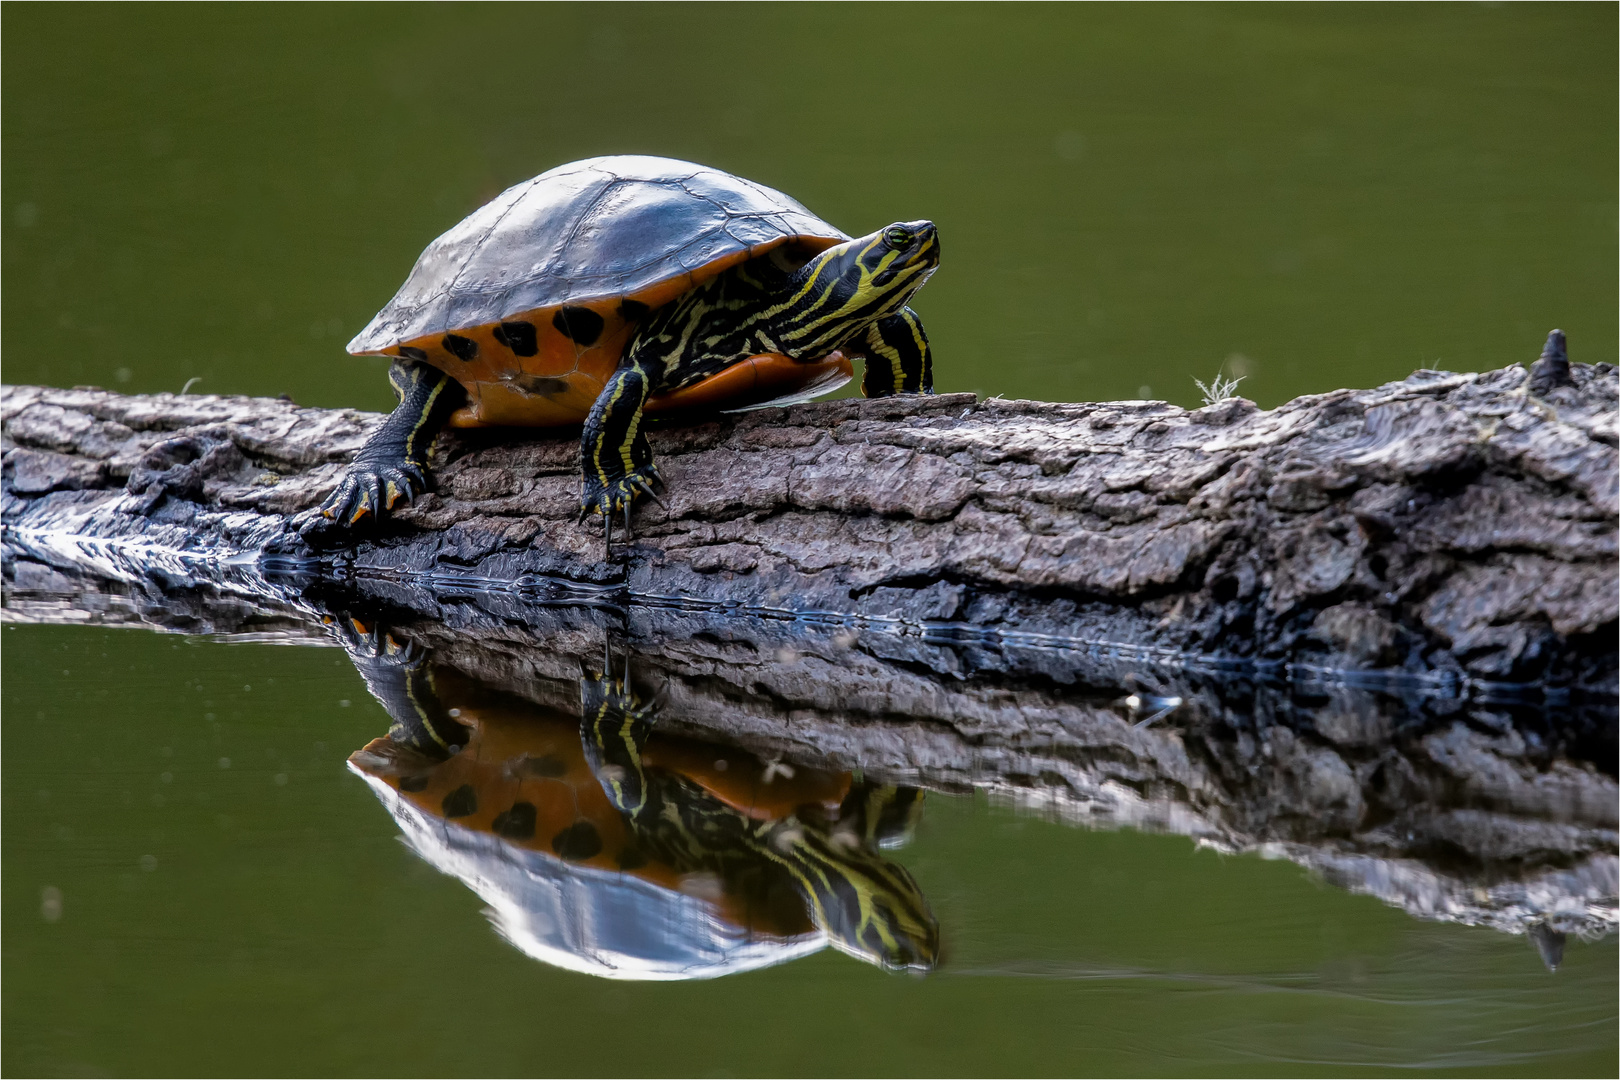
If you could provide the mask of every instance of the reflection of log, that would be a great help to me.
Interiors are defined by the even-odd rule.
[[[1113,654],[940,642],[889,632],[660,609],[559,608],[515,600],[509,593],[464,591],[436,603],[433,620],[396,611],[393,633],[427,650],[435,664],[553,710],[578,710],[580,672],[601,670],[605,635],[631,649],[635,678],[647,694],[663,689],[660,730],[699,734],[772,758],[943,790],[983,789],[1000,799],[1091,827],[1128,826],[1181,833],[1226,850],[1254,850],[1300,862],[1345,888],[1369,893],[1418,915],[1536,933],[1549,957],[1564,933],[1601,934],[1614,926],[1617,883],[1614,707],[1531,709],[1411,692],[1403,698],[1332,683],[1251,681]],[[166,572],[118,585],[69,576],[28,560],[7,565],[5,616],[12,620],[131,622],[189,631],[328,641],[320,605],[298,586],[237,574],[220,586],[175,590]],[[344,595],[370,617],[406,593],[378,588]],[[1138,726],[1179,698],[1181,702],[1152,724]]]
[[[1323,662],[1338,666],[1465,670],[1477,678],[1606,684],[1616,665],[1616,374],[1607,364],[1543,376],[1538,396],[1521,366],[1475,376],[1420,372],[1400,384],[1302,398],[1267,413],[1238,398],[1191,412],[1161,403],[1050,404],[975,400],[969,395],[822,403],[652,431],[669,487],[668,508],[638,508],[636,547],[604,563],[599,529],[577,525],[576,445],[570,436],[444,439],[439,493],[421,499],[387,536],[360,545],[341,569],[372,578],[461,573],[511,582],[530,572],[628,586],[632,595],[960,623],[1212,653]],[[47,534],[73,533],[219,556],[272,541],[296,553],[285,523],[328,490],[377,417],[258,399],[151,396],[20,387],[5,391],[5,520],[11,549],[77,558]]]

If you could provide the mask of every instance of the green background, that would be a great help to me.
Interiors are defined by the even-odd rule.
[[[1615,5],[899,6],[872,6],[30,6],[7,7],[3,50],[4,376],[8,382],[91,383],[132,391],[176,390],[196,375],[196,392],[290,394],[305,404],[390,406],[379,362],[347,359],[341,347],[393,293],[426,243],[503,188],[570,159],[637,151],[695,159],[777,186],[851,232],[925,215],[939,222],[945,260],[916,303],[936,342],[939,389],[1082,401],[1151,394],[1187,404],[1221,365],[1250,373],[1242,391],[1267,406],[1301,393],[1399,378],[1421,366],[1477,370],[1535,358],[1549,328],[1564,327],[1577,360],[1616,359]]]
[[[389,406],[380,361],[347,359],[341,347],[392,294],[425,243],[507,185],[583,155],[634,151],[693,158],[777,186],[852,233],[925,215],[941,225],[944,265],[916,301],[936,344],[938,388],[1070,400],[1155,395],[1186,404],[1223,364],[1258,402],[1398,378],[1424,365],[1472,371],[1532,359],[1552,326],[1568,330],[1575,360],[1616,359],[1615,5],[1037,6],[9,6],[0,43],[0,374],[8,381],[158,390],[292,395],[304,404]],[[945,925],[946,965],[929,980],[893,978],[830,951],[781,968],[694,986],[620,986],[536,965],[495,937],[472,894],[395,843],[396,826],[342,760],[388,724],[340,652],[221,644],[96,629],[8,627],[3,641],[3,1072],[7,1074],[1392,1074],[1615,1075],[1616,943],[1571,944],[1564,968],[1549,976],[1525,940],[1427,922],[1317,884],[1292,865],[1197,852],[1183,838],[1078,831],[969,801],[930,800],[918,840],[902,852]],[[44,889],[61,890],[61,920],[42,918]]]

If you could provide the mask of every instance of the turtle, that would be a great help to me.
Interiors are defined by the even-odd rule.
[[[689,977],[718,974],[801,955],[824,944],[889,970],[931,971],[939,956],[939,926],[913,876],[881,851],[908,839],[923,804],[921,790],[856,779],[849,773],[762,761],[746,751],[653,730],[660,700],[643,701],[633,689],[627,656],[620,676],[608,655],[601,673],[580,671],[578,710],[516,698],[439,664],[409,641],[401,643],[381,627],[350,617],[331,624],[391,722],[388,733],[350,756],[349,762],[391,809],[414,848],[437,867],[463,878],[489,901],[504,935],[539,960],[601,974],[606,956],[618,977]],[[575,915],[564,919],[555,909],[561,896]]]
[[[907,303],[939,265],[936,225],[928,220],[899,221],[855,239],[779,191],[704,165],[660,157],[616,154],[566,164],[509,188],[428,245],[397,294],[346,347],[352,355],[386,355],[399,405],[363,446],[315,520],[321,529],[344,529],[377,519],[428,489],[427,449],[443,427],[582,427],[580,521],[599,513],[611,546],[614,514],[622,514],[627,532],[634,501],[664,489],[644,428],[644,418],[698,410],[739,409],[804,401],[836,389],[853,378],[852,356],[864,359],[863,391],[868,397],[933,393],[932,354],[921,320]]]

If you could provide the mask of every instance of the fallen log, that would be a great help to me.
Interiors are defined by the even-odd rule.
[[[7,387],[0,402],[5,616],[10,621],[137,623],[167,629],[331,644],[343,614],[378,616],[436,666],[551,709],[578,707],[578,680],[611,639],[633,655],[637,680],[664,693],[660,724],[737,744],[760,755],[945,790],[975,789],[1076,822],[1172,830],[1224,849],[1274,852],[1418,915],[1535,934],[1550,962],[1563,933],[1600,934],[1613,927],[1615,890],[1616,374],[1609,365],[1567,365],[1553,348],[1538,364],[1473,375],[1421,372],[1397,384],[1304,397],[1268,412],[1234,398],[1189,411],[1153,401],[1063,405],[950,396],[822,403],[651,430],[670,487],[665,506],[638,509],[636,540],[604,560],[598,531],[576,524],[575,441],[566,435],[445,436],[438,447],[439,490],[349,548],[311,548],[297,531],[381,417],[254,399]]]
[[[426,614],[456,590],[505,588],[528,598],[612,598],[621,604],[898,627],[917,635],[1004,643],[1027,639],[1252,665],[1390,671],[1477,687],[1508,683],[1610,696],[1616,671],[1616,375],[1612,365],[1568,365],[1557,334],[1533,373],[1518,365],[1478,375],[1420,371],[1400,383],[1303,397],[1268,412],[1235,397],[1191,411],[1160,402],[1057,404],[951,395],[825,402],[651,428],[650,437],[670,486],[664,505],[638,508],[634,542],[605,558],[599,528],[577,524],[577,443],[569,434],[446,434],[437,448],[439,489],[350,547],[313,549],[296,532],[381,417],[262,399],[167,395],[127,397],[95,389],[6,388],[1,402],[5,549],[68,568],[137,550],[191,569],[247,559],[373,592]]]

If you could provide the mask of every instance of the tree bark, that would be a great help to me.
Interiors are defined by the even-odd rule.
[[[380,416],[262,399],[164,395],[131,398],[95,389],[6,388],[3,401],[5,546],[64,567],[165,559],[179,575],[216,576],[244,561],[390,595],[390,602],[427,613],[440,593],[505,592],[514,603],[587,598],[633,606],[830,623],[987,645],[1126,649],[1167,662],[1216,664],[1256,671],[1368,670],[1475,694],[1610,693],[1616,669],[1616,374],[1610,365],[1545,367],[1535,377],[1518,365],[1480,375],[1420,371],[1398,384],[1303,397],[1268,412],[1238,398],[1190,411],[1160,402],[1056,404],[949,395],[819,403],[652,428],[650,438],[670,487],[664,505],[637,508],[635,542],[605,558],[599,522],[578,525],[577,441],[573,435],[511,432],[445,435],[437,448],[439,489],[350,547],[315,551],[292,528],[330,489]]]
[[[567,434],[446,435],[439,446],[439,490],[349,549],[313,550],[295,530],[381,417],[266,400],[12,388],[3,395],[5,617],[12,621],[139,623],[167,629],[332,644],[346,614],[379,619],[433,663],[546,708],[578,708],[580,670],[601,668],[604,646],[632,656],[636,681],[664,697],[659,723],[776,757],[945,790],[971,789],[1077,822],[1172,830],[1224,849],[1270,851],[1417,914],[1534,933],[1550,958],[1564,933],[1603,934],[1615,922],[1616,374],[1608,365],[1548,367],[1469,375],[1422,372],[1386,387],[1305,397],[1268,412],[1236,398],[1193,411],[1148,401],[1063,405],[950,396],[825,403],[655,428],[650,436],[670,485],[665,506],[638,509],[636,541],[604,560],[598,529],[577,524],[577,442]]]

